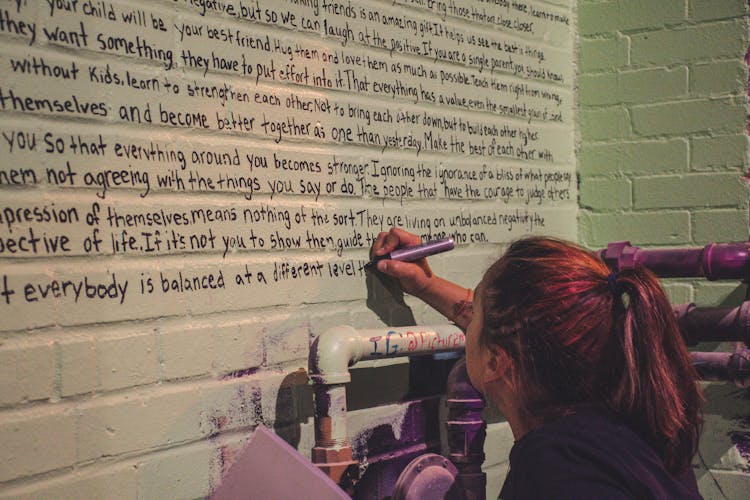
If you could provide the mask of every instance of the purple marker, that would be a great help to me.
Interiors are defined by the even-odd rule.
[[[412,262],[424,257],[451,250],[454,248],[454,241],[452,237],[449,237],[424,243],[420,245],[398,249],[384,255],[375,257],[369,263],[365,264],[364,269],[369,269],[376,265],[379,261],[387,259],[405,262]]]

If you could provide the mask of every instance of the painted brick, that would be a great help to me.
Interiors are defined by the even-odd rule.
[[[346,324],[356,325],[360,328],[379,328],[382,324],[376,315],[374,318],[372,312],[365,307],[353,307],[348,316],[348,323]],[[314,323],[313,331],[317,330]],[[433,267],[433,271],[437,272]],[[312,331],[310,335],[313,335]]]
[[[738,94],[747,80],[747,67],[741,60],[735,61],[722,61],[693,65],[690,66],[690,91],[691,95],[701,97],[734,94]]]
[[[688,16],[690,20],[696,22],[722,19],[744,17],[747,13],[747,2],[744,0],[715,0],[711,1],[689,0],[688,5]]]
[[[744,498],[750,490],[750,475],[741,472],[712,470],[710,474],[707,473],[700,476],[698,480],[698,485],[702,495],[706,498]]]
[[[633,191],[634,208],[638,209],[723,206],[738,206],[747,199],[747,188],[740,180],[739,176],[735,173],[694,174],[670,176],[646,177],[634,178]]]
[[[55,408],[43,407],[37,409],[0,414],[0,471],[0,482],[70,466],[76,463],[75,418],[74,413]]]
[[[579,114],[581,136],[586,140],[599,140],[619,138],[622,139],[630,136],[630,117],[627,110],[624,107],[618,106],[601,109],[589,110],[581,110]]]
[[[88,336],[77,336],[73,337],[67,337],[57,342],[60,355],[60,391],[62,397],[93,392],[100,387],[97,365],[95,344],[93,338]]]
[[[623,103],[649,103],[687,95],[688,75],[686,66],[673,69],[652,69],[632,71],[625,71],[617,73],[602,73],[583,75],[579,78],[579,93],[580,103],[585,106],[602,105],[609,105]]]
[[[618,93],[621,97],[621,102],[632,103],[645,103],[665,100],[687,95],[688,83],[688,72],[686,67],[679,67],[671,69],[651,69],[632,71],[624,71],[619,74],[619,89]]]
[[[486,498],[499,498],[499,495],[509,470],[509,463],[502,463],[504,464],[490,465],[481,469],[485,472],[487,481],[486,494]]]
[[[210,468],[217,460],[216,452],[208,442],[199,444],[183,447],[151,455],[143,460],[138,465],[138,498],[187,498],[206,497],[210,492]]]
[[[681,134],[708,131],[718,132],[723,131],[735,131],[744,124],[746,110],[744,100],[719,99],[715,100],[704,100],[684,101],[650,105],[632,106],[631,111],[634,133],[641,136],[649,136],[669,134]]]
[[[620,172],[625,173],[654,173],[688,171],[689,142],[681,138],[661,141],[620,142],[612,144],[584,144],[577,157],[580,175],[603,175]]]
[[[617,103],[619,98],[618,89],[618,74],[614,72],[599,73],[579,75],[578,82],[580,88],[578,96],[581,106],[593,106]]]
[[[113,499],[131,499],[137,497],[136,466],[129,464],[118,464],[113,466],[107,466],[103,470],[95,467],[94,470],[84,469],[68,472],[51,479],[44,479],[18,487],[0,491],[0,499],[28,500],[52,499],[57,500],[73,500],[102,498]]]
[[[219,436],[212,442],[217,450],[217,462],[211,469],[210,474],[210,480],[212,488],[216,488],[222,481],[224,477],[234,464],[240,457],[252,433],[254,430],[239,435]],[[310,453],[308,449],[307,459],[309,460]],[[314,438],[312,442],[310,449],[314,446]]]
[[[580,229],[579,233],[581,242],[590,247],[605,247],[609,242],[627,240],[636,245],[658,244],[675,245],[690,242],[690,215],[687,211],[668,211],[651,213],[601,214],[592,214],[583,212],[579,219]]]
[[[721,167],[727,167],[741,169],[745,164],[746,153],[748,145],[748,137],[745,133],[737,135],[722,135],[706,137],[696,137],[691,139],[691,168],[696,170]]]
[[[311,327],[310,329],[311,341],[326,330],[339,325],[348,325],[361,324],[354,321],[357,315],[352,315],[349,309],[344,310],[337,308],[332,308],[328,310],[311,313],[310,318]],[[375,320],[378,326],[382,326],[382,322]],[[371,315],[368,321],[373,321]]]
[[[148,390],[138,394],[122,394],[80,403],[76,408],[78,415],[78,460],[83,461],[93,460],[106,456],[112,456],[170,446],[202,439],[222,431],[228,431],[253,425],[260,415],[257,404],[261,397],[255,379],[239,378],[222,381],[184,384]]]
[[[579,5],[579,30],[583,35],[617,31],[623,31],[653,28],[676,24],[683,22],[685,17],[685,0],[675,0],[663,1],[656,3],[645,0],[632,0],[628,1],[611,1]]]
[[[734,307],[741,303],[745,296],[747,286],[742,284],[727,282],[723,283],[717,282],[709,282],[701,281],[696,283],[695,288],[695,303],[700,306],[707,307],[714,307],[718,306],[729,307]]]
[[[104,456],[115,456],[130,452],[148,449],[197,439],[205,435],[200,429],[201,415],[201,391],[192,387],[188,390],[166,392],[158,395],[142,396],[129,395],[113,397],[81,405],[77,409],[78,413],[79,461],[95,460]]]
[[[620,27],[618,14],[619,10],[618,2],[612,1],[606,1],[602,2],[579,2],[578,7],[578,27],[579,35],[584,36],[617,31]]]
[[[619,4],[619,11],[618,28],[621,30],[637,30],[678,24],[685,20],[685,0],[667,0],[656,3],[645,0],[629,0],[631,1],[615,2]]]
[[[54,303],[49,301],[41,303],[36,302],[30,305],[21,295],[27,283],[34,282],[36,275],[39,271],[39,265],[35,264],[36,270],[29,265],[4,266],[3,277],[7,279],[7,286],[14,293],[9,300],[13,310],[13,314],[3,314],[3,320],[0,324],[0,331],[10,331],[24,328],[35,329],[56,324],[57,312]],[[6,282],[3,279],[3,287]]]
[[[228,377],[214,384],[207,384],[202,388],[203,396],[199,410],[200,424],[200,432],[212,437],[220,433],[245,432],[256,427],[260,423],[273,421],[274,413],[269,410],[276,404],[275,398],[266,398],[266,393],[272,394],[272,389],[278,387],[281,382],[283,375],[272,371],[266,371],[251,375]]]
[[[298,426],[298,422],[307,420],[313,416],[313,393],[311,384],[306,372],[306,368],[301,367],[294,369],[286,369],[282,372],[265,379],[262,389],[265,397],[263,404],[263,414],[265,418],[274,421],[274,425],[278,427],[292,426],[287,432]]]
[[[587,178],[582,180],[579,193],[579,202],[581,207],[590,208],[597,210],[604,210],[625,209],[631,207],[631,184],[630,180],[621,178]]]
[[[214,363],[215,368],[220,374],[250,369],[260,366],[264,359],[263,334],[263,323],[259,320],[252,322],[245,322],[241,324],[224,324],[218,325],[213,329]]]
[[[159,339],[161,351],[161,368],[162,378],[167,380],[191,377],[210,373],[212,368],[213,349],[212,332],[210,328],[197,328],[190,325],[186,325],[159,329]]]
[[[746,23],[744,19],[737,19],[732,21],[698,25],[687,28],[640,33],[631,35],[631,63],[635,66],[671,64],[712,59],[721,57],[741,59],[744,54],[742,47],[742,41],[745,37]]]
[[[12,405],[25,401],[32,401],[50,398],[53,394],[55,378],[55,368],[54,347],[52,341],[42,342],[25,339],[21,340],[14,340],[0,341],[0,406]]]
[[[747,207],[736,210],[705,210],[695,211],[692,215],[693,223],[693,237],[697,244],[704,244],[712,242],[723,242],[748,241],[749,224]]]
[[[507,463],[513,443],[512,430],[507,422],[503,421],[501,422],[488,423],[486,432],[485,447],[486,458],[484,464],[489,466]]]
[[[629,51],[630,41],[627,37],[617,36],[615,38],[603,39],[581,39],[579,47],[579,71],[583,73],[594,71],[624,67],[629,64]]]
[[[693,302],[693,288],[691,285],[677,282],[664,281],[662,285],[668,297],[671,304],[684,304]]]
[[[159,369],[158,356],[155,335],[152,331],[148,333],[136,334],[118,333],[116,336],[96,339],[96,347],[100,382],[102,390],[107,391],[128,387],[149,384],[157,381],[159,377]]]
[[[266,352],[266,365],[271,366],[288,361],[299,360],[306,366],[310,341],[310,324],[308,319],[300,315],[293,315],[289,317],[278,320],[271,318],[266,322],[264,340],[264,344]]]

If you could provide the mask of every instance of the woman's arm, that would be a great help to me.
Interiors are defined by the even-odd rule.
[[[380,260],[376,266],[377,270],[396,279],[403,291],[419,298],[458,325],[461,329],[466,329],[473,315],[472,304],[473,293],[471,289],[467,289],[435,275],[430,268],[426,259],[423,258],[413,262],[403,262],[392,260]],[[387,232],[381,232],[378,236],[371,249],[371,257],[383,255],[396,249],[420,244],[422,240],[418,236],[398,228],[392,228]]]

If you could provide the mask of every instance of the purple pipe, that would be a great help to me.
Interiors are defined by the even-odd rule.
[[[701,380],[716,381],[732,381],[736,386],[745,388],[750,386],[750,349],[744,349],[733,353],[725,352],[695,352],[691,353],[693,364],[700,376]]]
[[[700,342],[740,341],[750,345],[750,301],[745,301],[741,306],[733,308],[706,308],[696,307],[693,303],[678,305],[673,308],[676,315],[681,332],[687,345],[693,346]]]
[[[631,245],[629,241],[612,242],[598,253],[610,268],[616,271],[633,268],[638,264],[648,268],[660,277],[703,277],[709,280],[735,279],[750,280],[750,242],[723,243],[719,244],[712,243],[700,248],[654,249],[644,249]]]
[[[482,472],[481,467],[485,458],[484,451],[484,443],[486,435],[486,425],[481,414],[485,404],[480,393],[471,385],[466,367],[465,356],[455,364],[448,377],[446,395],[448,410],[446,426],[449,451],[449,457],[458,470],[455,484],[458,490],[458,498],[465,500],[486,500],[486,474]]]

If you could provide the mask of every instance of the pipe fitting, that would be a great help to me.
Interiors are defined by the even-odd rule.
[[[308,373],[314,385],[315,399],[315,445],[312,451],[313,463],[347,491],[352,491],[354,485],[359,478],[359,463],[353,459],[352,448],[348,440],[346,393],[345,384],[351,381],[349,367],[360,360],[429,354],[464,350],[465,334],[454,325],[440,325],[432,327],[402,327],[384,330],[358,330],[349,326],[340,326],[332,328],[318,336],[311,345],[308,363]]]
[[[750,349],[742,349],[733,353],[727,352],[690,352],[694,366],[698,372],[702,380],[713,381],[728,381],[733,383],[738,387],[745,388],[750,387]]]
[[[608,244],[607,248],[599,251],[599,255],[611,269],[618,271],[642,265],[661,277],[704,277],[709,280],[737,279],[750,280],[750,242],[718,243],[711,243],[702,247],[694,248],[644,249],[631,245],[629,241],[621,241]]]
[[[352,327],[343,325],[329,329],[315,339],[310,348],[309,363],[309,371],[310,377],[314,384],[343,384],[351,381],[349,366],[363,358],[365,353],[361,344],[359,332]]]

